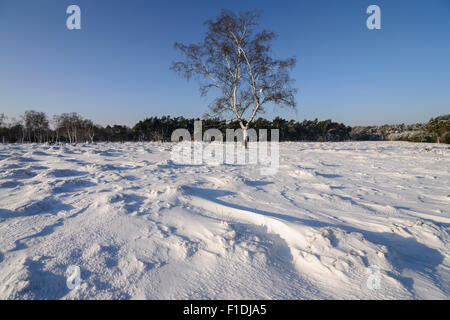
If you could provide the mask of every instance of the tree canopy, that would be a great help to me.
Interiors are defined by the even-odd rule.
[[[295,57],[284,59],[275,59],[272,53],[271,44],[276,37],[275,33],[259,27],[260,12],[247,12],[236,14],[229,11],[223,10],[220,16],[213,20],[206,21],[207,30],[202,43],[187,45],[175,42],[175,46],[183,55],[185,60],[172,63],[172,69],[188,79],[195,78],[200,81],[200,90],[202,95],[206,95],[212,88],[216,89],[217,96],[210,105],[212,116],[221,117],[225,114],[232,115],[242,129],[246,130],[258,114],[264,111],[264,106],[269,103],[281,106],[296,107],[295,95],[296,89],[292,87],[293,81],[290,77],[289,70],[295,66],[296,61]]]

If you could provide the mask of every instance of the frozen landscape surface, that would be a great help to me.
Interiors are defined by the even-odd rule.
[[[352,299],[450,299],[450,146],[394,142],[347,142],[343,143],[280,143],[280,170],[275,176],[261,176],[259,167],[250,165],[176,165],[170,159],[171,144],[156,143],[88,144],[54,146],[34,144],[18,145],[0,145],[0,299]],[[66,269],[71,265],[80,266],[81,286],[70,291],[66,284]],[[368,285],[376,274],[372,270],[379,270],[379,286]]]

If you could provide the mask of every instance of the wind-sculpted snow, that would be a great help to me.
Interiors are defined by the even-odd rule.
[[[36,144],[0,145],[0,299],[338,299],[450,299],[450,148],[445,145],[419,144],[392,142],[350,142],[345,143],[280,143],[280,169],[274,176],[261,176],[259,167],[252,165],[178,165],[171,161],[171,144],[152,143],[98,144],[53,146]],[[81,272],[81,286],[71,290],[66,283],[68,266],[78,266]]]

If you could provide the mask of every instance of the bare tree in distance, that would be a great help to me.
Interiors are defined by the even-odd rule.
[[[32,110],[26,110],[23,118],[24,122],[27,133],[28,139],[31,142],[36,142],[41,143],[48,140],[49,126],[49,122],[45,113]]]
[[[0,127],[1,127],[5,124],[5,120],[8,118],[3,114],[5,113],[0,113]]]
[[[7,117],[2,113],[0,113],[0,131],[2,134],[2,143],[5,143],[5,139],[4,132],[6,130],[3,130],[3,126],[6,125],[6,121]]]
[[[296,61],[295,57],[284,59],[277,59],[273,57],[271,50],[271,43],[277,37],[273,32],[259,28],[258,20],[260,16],[260,12],[248,12],[236,14],[222,9],[221,15],[214,20],[209,20],[205,22],[207,29],[203,42],[199,44],[186,45],[179,43],[175,43],[175,48],[181,51],[186,60],[173,63],[171,69],[181,74],[188,80],[193,77],[200,81],[200,91],[202,96],[206,96],[210,89],[215,88],[219,93],[218,97],[211,103],[210,108],[213,114],[217,116],[222,116],[226,113],[233,115],[238,122],[243,132],[243,143],[247,148],[247,130],[257,114],[264,111],[264,105],[271,103],[279,106],[296,107],[295,95],[297,91],[291,86],[293,82],[289,75],[289,71],[295,66]]]
[[[53,121],[55,126],[56,138],[57,143],[61,137],[65,138],[69,143],[74,144],[78,143],[80,141],[90,142],[94,142],[94,133],[95,126],[93,122],[89,119],[85,119],[77,113],[74,112],[70,113],[63,113],[63,114],[54,116]]]

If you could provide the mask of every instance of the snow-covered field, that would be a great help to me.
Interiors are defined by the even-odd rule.
[[[249,165],[177,165],[170,161],[171,144],[153,143],[98,144],[73,146],[25,145],[0,145],[0,299],[318,299],[392,299],[450,299],[450,146],[393,142],[348,142],[343,143],[281,143],[280,148],[280,169],[275,176],[260,176],[260,167]],[[72,264],[81,269],[81,287],[71,290],[66,285],[67,269]]]

